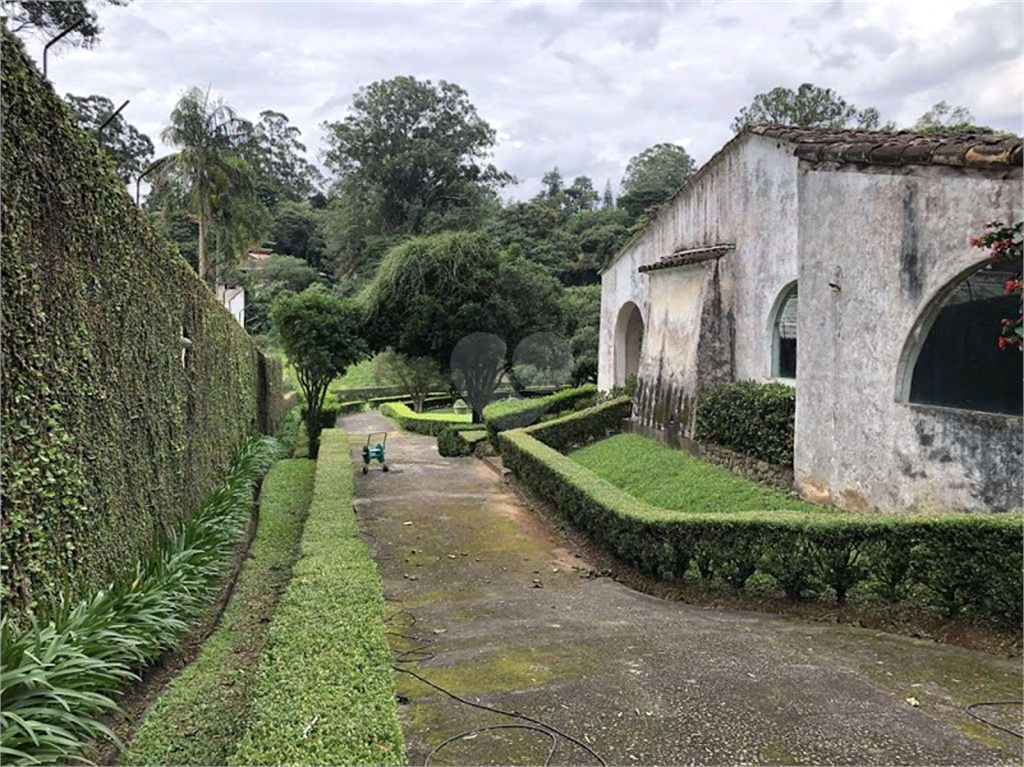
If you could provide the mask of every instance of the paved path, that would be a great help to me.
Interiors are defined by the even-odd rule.
[[[391,472],[356,473],[355,507],[381,572],[395,651],[413,650],[404,666],[463,698],[538,718],[589,745],[610,765],[701,764],[1020,764],[1022,741],[973,720],[962,709],[974,702],[1021,700],[1021,663],[915,639],[844,626],[802,622],[768,615],[700,608],[639,594],[607,578],[586,577],[589,568],[479,460],[440,458],[433,438],[399,432],[377,413],[347,417],[340,424],[353,434],[353,458],[360,465],[359,449],[369,430],[391,430],[386,450]],[[396,675],[411,765],[422,765],[432,749],[448,738],[484,726],[528,723],[462,704],[407,674]],[[430,764],[544,764],[552,740],[536,730],[502,728],[471,733],[432,756]],[[559,737],[552,764],[598,764],[596,759],[581,747]],[[1013,709],[990,707],[976,712],[1012,723]]]

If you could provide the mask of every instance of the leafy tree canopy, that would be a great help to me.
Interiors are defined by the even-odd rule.
[[[131,0],[3,0],[0,4],[0,10],[9,18],[9,29],[16,34],[25,31],[37,32],[39,36],[48,38],[54,36],[84,17],[85,21],[63,39],[75,45],[90,48],[97,43],[102,30],[98,24],[96,12],[89,7],[104,4],[119,6],[126,6]]]
[[[738,133],[748,126],[761,123],[770,123],[806,127],[821,127],[837,129],[849,127],[870,130],[892,130],[892,123],[879,127],[880,117],[878,110],[872,107],[859,110],[830,89],[818,87],[806,82],[795,91],[780,86],[766,93],[758,94],[749,106],[742,108],[732,124],[733,131]]]
[[[125,183],[132,181],[153,162],[154,146],[148,137],[126,121],[122,114],[118,114],[97,137],[102,147],[115,161],[119,175]],[[83,129],[95,135],[100,126],[115,112],[115,107],[110,99],[97,95],[82,97],[68,93],[65,99],[74,111],[79,125]]]
[[[340,121],[323,123],[329,145],[323,159],[338,176],[335,194],[346,196],[365,219],[365,234],[418,234],[428,231],[432,218],[442,217],[456,209],[475,208],[513,178],[485,162],[495,144],[496,132],[477,113],[464,89],[442,80],[436,85],[406,75],[362,87],[354,96],[349,116]]]
[[[287,201],[279,204],[275,211],[270,233],[273,250],[277,253],[302,259],[307,264],[315,269],[321,269],[325,245],[322,233],[319,228],[323,216],[307,202],[293,202]]]
[[[182,96],[172,112],[170,125],[162,132],[161,139],[178,149],[160,168],[155,184],[171,181],[179,186],[187,199],[190,212],[197,225],[197,269],[204,279],[214,282],[223,266],[234,262],[239,254],[258,241],[267,223],[268,213],[258,198],[253,170],[240,155],[240,145],[250,130],[245,122],[238,118],[231,107],[198,88],[192,88]],[[213,259],[208,256],[211,243],[213,247]]]
[[[481,233],[449,232],[429,237],[413,238],[392,249],[361,296],[368,312],[368,327],[374,348],[393,347],[397,352],[416,357],[432,357],[446,371],[451,372],[452,355],[459,343],[473,334],[500,338],[504,349],[496,356],[488,343],[470,344],[470,349],[480,349],[488,368],[467,393],[477,419],[500,374],[511,362],[511,356],[518,344],[532,333],[543,331],[560,333],[563,328],[562,286],[539,264],[500,253],[492,239]]]
[[[363,337],[363,313],[354,301],[333,295],[322,286],[314,285],[300,293],[283,295],[271,306],[271,317],[288,360],[294,365],[306,402],[305,420],[310,443],[310,458],[316,458],[322,426],[320,415],[329,385],[334,378],[343,375],[349,366],[369,356],[369,351]]]
[[[319,170],[305,158],[306,146],[300,141],[301,133],[299,128],[290,124],[289,118],[282,113],[271,110],[263,110],[257,123],[242,123],[240,127],[239,151],[257,174],[257,193],[262,203],[271,210],[284,201],[296,202],[306,200],[317,192],[324,182]]]
[[[662,203],[676,192],[696,170],[695,162],[683,147],[670,143],[659,143],[632,157],[627,165],[626,171],[621,183],[622,192],[617,204],[628,213],[631,220],[636,221],[645,211]]]

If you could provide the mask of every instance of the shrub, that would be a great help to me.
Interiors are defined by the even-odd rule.
[[[631,398],[623,396],[578,412],[574,412],[556,419],[527,427],[525,431],[548,446],[562,452],[579,447],[607,437],[620,431],[622,427],[622,421],[630,416],[632,409]]]
[[[584,400],[595,401],[598,391],[594,384],[588,384],[577,388],[565,389],[546,396],[528,399],[511,399],[494,402],[484,408],[483,416],[493,440],[499,432],[510,429],[521,428],[534,423],[544,414],[559,413],[574,406],[577,402]]]
[[[161,541],[148,558],[137,563],[133,578],[110,584],[87,601],[57,606],[23,632],[13,625],[6,614],[0,621],[0,678],[0,751],[6,764],[48,764],[80,761],[88,739],[110,732],[93,717],[117,708],[111,697],[122,683],[136,675],[131,670],[151,661],[173,646],[214,595],[225,566],[249,518],[256,480],[269,468],[278,447],[272,438],[251,439],[238,451],[231,471],[196,514],[178,526],[172,536]]]
[[[459,424],[457,425],[450,425],[439,434],[437,440],[438,451],[441,456],[454,457],[466,456],[474,454],[477,443],[488,437],[487,432],[482,430],[480,424]]]
[[[793,460],[795,389],[785,384],[743,381],[712,387],[703,393],[698,407],[695,438],[699,441],[712,442],[770,463],[792,466]]]
[[[317,467],[313,496],[293,576],[273,616],[259,664],[259,680],[253,701],[249,728],[229,764],[332,764],[361,765],[406,764],[405,748],[397,714],[389,648],[384,629],[382,585],[374,563],[360,537],[356,518],[352,511],[353,475],[347,434],[341,430],[324,431]]]
[[[739,590],[756,571],[776,578],[783,590],[797,597],[822,586],[829,586],[840,603],[856,584],[883,584],[875,592],[905,593],[910,586],[920,584],[931,605],[952,616],[962,611],[1012,627],[1019,626],[1022,618],[1024,553],[1021,514],[923,516],[775,511],[722,511],[697,514],[658,508],[637,499],[535,438],[544,426],[500,434],[503,464],[537,495],[551,501],[566,518],[614,554],[652,576],[680,578],[691,561],[706,582],[715,577]],[[903,563],[903,552],[910,550],[910,563]]]

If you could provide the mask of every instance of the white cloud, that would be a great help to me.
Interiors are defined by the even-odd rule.
[[[534,193],[544,172],[557,164],[565,176],[589,175],[600,188],[607,177],[617,184],[631,156],[656,143],[676,140],[703,163],[731,137],[730,121],[757,93],[807,82],[832,89],[859,107],[878,106],[884,119],[906,126],[939,99],[969,108],[979,123],[1021,130],[1021,3],[933,0],[924,14],[913,5],[876,0],[862,3],[524,2],[145,2],[138,0],[126,7],[100,6],[103,36],[95,50],[64,49],[50,56],[50,76],[58,93],[103,94],[116,103],[131,98],[125,117],[156,141],[178,96],[192,85],[209,86],[244,116],[255,118],[264,108],[284,112],[300,129],[313,159],[322,148],[321,121],[341,119],[357,88],[399,74],[458,83],[502,137],[494,161],[524,182],[506,194],[526,198]],[[28,51],[38,56],[43,44],[32,40]]]

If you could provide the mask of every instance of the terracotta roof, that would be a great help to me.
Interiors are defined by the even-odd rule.
[[[986,134],[924,134],[911,131],[897,131],[893,132],[796,127],[780,125],[756,125],[748,128],[745,132],[777,139],[795,144],[794,156],[806,161],[890,165],[939,165],[980,168],[1018,167],[1024,165],[1021,137]]]
[[[735,244],[718,244],[712,246],[690,249],[680,250],[662,258],[653,264],[642,265],[638,269],[640,273],[693,264],[720,258],[735,249]]]

